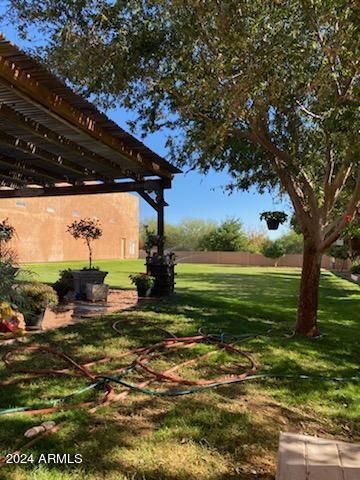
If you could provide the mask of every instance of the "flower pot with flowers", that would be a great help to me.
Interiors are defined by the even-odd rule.
[[[288,215],[281,211],[265,211],[260,214],[260,220],[264,220],[268,223],[267,224],[269,230],[277,230],[280,224],[284,224],[287,219]]]
[[[132,283],[136,286],[139,298],[140,297],[147,297],[151,295],[151,290],[154,285],[154,278],[149,275],[145,273],[139,273],[137,274],[129,275],[129,277]]]
[[[39,283],[26,283],[18,285],[17,289],[18,294],[23,298],[23,306],[19,310],[23,313],[26,326],[26,330],[38,330],[42,328],[42,324],[46,309],[57,305],[58,299],[56,292],[51,286]]]

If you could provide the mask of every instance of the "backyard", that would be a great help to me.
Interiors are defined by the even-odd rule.
[[[33,445],[26,453],[33,453],[34,462],[21,465],[7,465],[0,469],[0,478],[13,480],[30,479],[118,479],[151,480],[219,479],[267,480],[274,479],[279,431],[297,432],[360,442],[360,382],[322,382],[316,376],[335,377],[359,376],[360,352],[358,342],[360,330],[359,306],[360,296],[359,287],[326,271],[322,272],[320,293],[319,324],[323,337],[311,340],[298,336],[290,338],[285,336],[293,327],[296,311],[300,270],[183,264],[177,266],[176,295],[160,300],[141,302],[136,308],[38,335],[33,340],[35,344],[57,348],[82,363],[160,341],[164,334],[155,327],[160,327],[180,336],[196,335],[200,326],[210,333],[225,332],[235,334],[253,333],[264,334],[239,346],[254,357],[258,366],[258,373],[303,374],[316,377],[312,379],[271,378],[230,385],[179,397],[157,397],[134,392],[119,402],[97,408],[94,413],[85,408],[76,408],[76,403],[98,399],[103,392],[91,391],[71,400],[74,408],[34,417],[20,413],[0,417],[0,437],[1,455],[14,451],[26,443],[24,431],[48,419],[62,425],[61,429]],[[37,407],[42,402],[68,395],[80,387],[88,385],[87,379],[64,377],[43,377],[29,382],[1,385],[0,408],[23,406]],[[211,378],[245,369],[245,361],[221,350],[202,363],[184,367],[179,373],[188,378]],[[143,261],[98,261],[99,268],[110,272],[106,282],[117,288],[131,288],[128,274],[144,270]],[[23,374],[10,373],[12,368],[40,368],[63,365],[61,361],[25,353],[14,357],[10,368],[0,367],[0,382],[14,380]],[[199,345],[190,350],[175,352],[167,358],[154,361],[159,371],[212,349],[212,345]],[[39,281],[52,283],[57,279],[59,270],[83,263],[28,265]],[[36,460],[43,452],[82,454],[82,464],[38,464]],[[102,367],[105,373],[122,367],[121,360],[117,359]],[[1,346],[2,355],[15,347]],[[115,320],[121,333],[115,332],[111,327]],[[161,389],[161,385],[154,382],[150,387]]]

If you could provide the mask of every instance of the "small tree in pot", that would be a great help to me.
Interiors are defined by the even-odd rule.
[[[282,224],[286,222],[288,215],[281,211],[265,211],[260,214],[260,220],[264,220],[268,223],[267,224],[269,230],[277,230],[280,224]]]
[[[84,218],[69,225],[67,231],[72,235],[74,239],[82,239],[85,243],[89,252],[89,266],[80,271],[71,271],[74,279],[74,287],[75,293],[79,296],[84,296],[86,293],[86,284],[102,284],[108,272],[104,272],[93,266],[93,242],[101,237],[103,233],[100,223],[98,220],[88,218]]]
[[[37,330],[41,329],[45,312],[47,308],[55,306],[58,302],[58,298],[53,288],[48,285],[37,283],[25,283],[17,286],[17,292],[23,299],[24,306],[19,309],[23,313],[27,331],[28,330]]]

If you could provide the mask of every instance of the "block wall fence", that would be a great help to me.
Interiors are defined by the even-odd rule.
[[[193,251],[195,252],[185,251],[175,251],[177,263],[221,264],[227,265],[253,266],[260,266],[269,267],[274,266],[274,260],[267,258],[261,254],[255,254],[247,252],[225,252],[221,251],[211,252]],[[288,254],[279,259],[278,264],[279,267],[301,267],[303,258],[302,254]],[[331,257],[324,256],[322,260],[322,268],[330,270],[340,270],[348,268],[350,266],[350,262],[337,261],[333,262]],[[139,257],[144,259],[146,255],[144,251],[140,250]]]

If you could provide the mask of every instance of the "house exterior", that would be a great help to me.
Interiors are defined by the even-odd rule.
[[[103,230],[103,236],[94,243],[94,259],[115,259],[138,258],[139,230],[139,197],[130,193],[107,193],[99,195],[86,195],[68,196],[0,199],[0,221],[8,218],[10,224],[16,228],[16,234],[11,246],[16,250],[19,262],[46,262],[84,260],[88,259],[88,250],[82,240],[75,240],[67,231],[67,225],[82,218],[95,218],[99,220]]]

